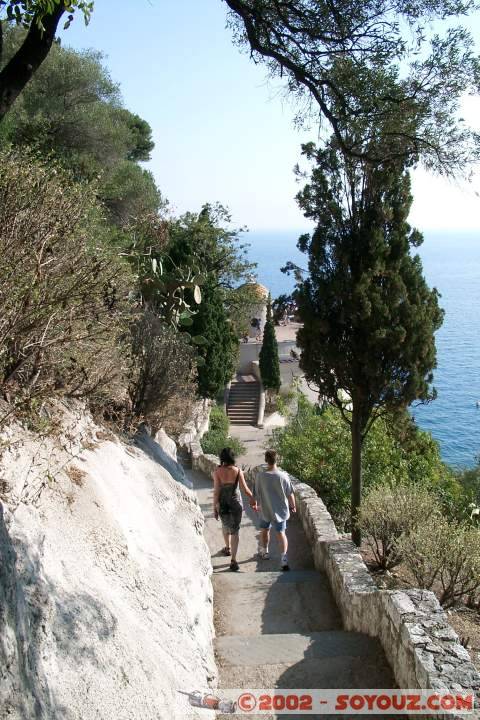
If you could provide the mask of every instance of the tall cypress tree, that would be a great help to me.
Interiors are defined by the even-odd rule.
[[[279,392],[281,384],[280,368],[278,350],[278,345],[276,337],[275,328],[272,316],[271,297],[269,296],[268,301],[266,323],[264,329],[262,346],[259,357],[259,364],[262,381],[265,389],[268,391]]]
[[[401,166],[392,164],[372,166],[340,154],[332,141],[326,149],[317,152],[312,145],[304,147],[304,154],[316,162],[310,180],[297,199],[306,216],[315,220],[317,226],[312,236],[301,236],[298,248],[308,254],[309,277],[297,286],[297,299],[303,327],[298,334],[298,343],[302,351],[301,364],[307,379],[317,385],[321,394],[338,407],[351,429],[352,449],[352,524],[354,541],[360,545],[360,534],[354,525],[361,499],[361,465],[363,441],[375,419],[386,412],[405,408],[415,400],[427,401],[435,396],[430,386],[436,362],[435,333],[442,323],[443,313],[438,304],[438,293],[426,285],[419,256],[410,254],[410,249],[418,247],[423,241],[421,234],[409,226],[407,219],[412,202],[409,173]],[[345,403],[344,390],[348,393],[350,401]]]
[[[204,344],[197,349],[202,360],[198,367],[198,383],[199,393],[202,397],[215,399],[231,379],[235,371],[238,351],[238,340],[228,319],[224,303],[224,296],[222,290],[210,276],[202,287],[202,302],[198,306],[198,310],[192,319],[193,323],[187,330],[193,336],[199,336],[204,338]]]

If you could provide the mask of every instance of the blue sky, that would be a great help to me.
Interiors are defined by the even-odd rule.
[[[235,225],[246,225],[252,230],[297,230],[308,226],[293,198],[298,189],[292,169],[299,159],[301,142],[316,138],[316,131],[298,131],[293,125],[294,109],[281,93],[281,84],[267,82],[265,66],[255,66],[246,53],[233,45],[230,29],[226,29],[226,6],[221,0],[97,0],[90,26],[85,27],[79,15],[63,37],[63,43],[79,49],[91,47],[104,52],[111,76],[120,83],[126,106],[146,119],[152,127],[156,146],[149,166],[161,190],[176,212],[199,209],[204,202],[219,201],[230,208]],[[480,181],[456,186],[417,170],[414,179],[415,202],[410,219],[423,230],[480,230]],[[463,115],[480,127],[480,99],[467,98]],[[479,22],[472,23],[476,40],[480,41]]]

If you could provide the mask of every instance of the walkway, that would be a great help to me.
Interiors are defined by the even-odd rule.
[[[289,557],[291,572],[283,573],[278,570],[280,557],[274,543],[270,560],[260,561],[254,558],[257,547],[256,515],[249,507],[242,522],[239,556],[240,573],[229,572],[229,561],[218,552],[223,544],[220,525],[212,516],[212,481],[203,474],[189,471],[205,518],[205,537],[212,554],[217,663],[219,670],[219,688],[230,688],[390,688],[395,686],[381,647],[376,640],[361,634],[343,631],[340,617],[332,597],[326,577],[314,569],[312,556],[299,521],[295,517],[289,522],[288,535],[290,544]],[[328,716],[280,715],[271,717],[295,718],[299,717],[324,718]]]

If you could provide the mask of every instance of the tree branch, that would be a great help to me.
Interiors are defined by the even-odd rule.
[[[46,58],[53,44],[60,19],[65,11],[64,0],[60,0],[52,13],[43,17],[40,24],[38,16],[34,17],[24,41],[20,48],[0,72],[0,123],[20,93]]]

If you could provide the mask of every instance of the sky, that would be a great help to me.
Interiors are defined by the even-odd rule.
[[[247,52],[233,45],[231,29],[226,28],[227,8],[221,0],[96,0],[94,14],[87,28],[79,15],[67,31],[62,33],[62,42],[77,49],[93,48],[102,51],[112,78],[120,84],[125,106],[148,121],[152,127],[155,146],[149,168],[174,212],[198,211],[205,202],[220,202],[229,208],[236,226],[247,226],[251,231],[298,230],[309,227],[293,199],[299,188],[292,169],[300,158],[300,143],[317,139],[318,129],[300,130],[293,125],[295,110],[283,93],[281,82],[267,81],[265,66],[252,63]],[[421,230],[472,231],[480,228],[480,172],[471,184],[449,182],[420,170],[415,171],[413,182],[414,203],[409,220]],[[467,98],[462,109],[464,117],[480,129],[480,98]],[[480,48],[480,19],[471,23],[475,38]]]

